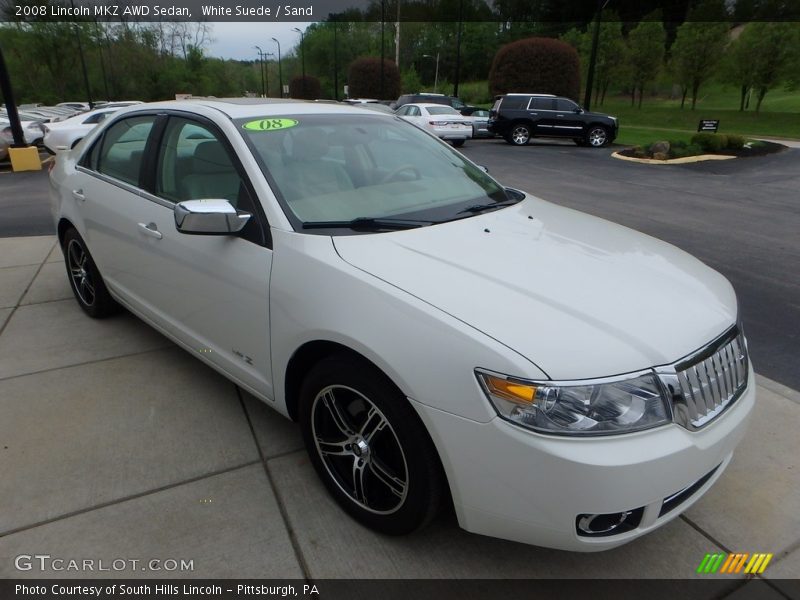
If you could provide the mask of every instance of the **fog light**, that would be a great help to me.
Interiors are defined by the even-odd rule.
[[[638,527],[642,517],[644,508],[642,507],[629,511],[624,511],[616,513],[600,514],[580,514],[576,519],[576,528],[579,536],[590,537],[599,537],[616,535],[630,531]]]

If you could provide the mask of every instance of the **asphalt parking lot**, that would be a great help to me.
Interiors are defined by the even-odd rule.
[[[704,554],[711,552],[770,552],[776,555],[763,577],[749,583],[743,576],[720,576],[730,597],[757,586],[763,598],[796,598],[797,588],[785,580],[800,573],[800,435],[800,394],[773,380],[759,377],[759,405],[749,431],[730,466],[714,488],[688,512],[655,533],[611,552],[582,555],[542,549],[464,533],[448,513],[423,532],[404,538],[387,538],[364,529],[345,516],[327,495],[304,455],[298,428],[253,399],[129,314],[98,322],[85,317],[72,298],[53,236],[9,234],[3,217],[0,244],[0,577],[40,577],[42,572],[17,572],[13,562],[16,555],[41,553],[70,558],[165,558],[194,560],[194,571],[182,573],[123,571],[96,576],[288,577],[487,578],[601,577],[678,579],[692,577]],[[526,188],[545,198],[598,214],[661,237],[695,253],[733,279],[744,307],[756,368],[763,375],[771,347],[769,320],[784,318],[786,373],[792,376],[791,349],[797,350],[798,296],[798,210],[792,206],[800,180],[797,152],[787,152],[762,165],[705,165],[711,169],[660,167],[664,171],[619,164],[605,151],[536,145],[520,149],[491,141],[469,144],[465,152],[507,184]],[[9,201],[9,186],[31,210],[47,209],[45,175],[0,175],[0,211]],[[765,313],[764,346],[756,333],[760,313]],[[77,576],[49,571],[43,575]]]

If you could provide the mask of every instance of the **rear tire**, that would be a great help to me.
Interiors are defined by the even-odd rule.
[[[531,138],[531,129],[529,125],[522,123],[518,123],[513,125],[506,139],[511,145],[522,146],[527,145]]]
[[[465,140],[453,140],[451,144],[455,147],[461,147],[465,144]]]
[[[365,361],[342,354],[323,359],[311,369],[302,385],[299,400],[299,419],[307,452],[318,475],[338,504],[358,522],[377,531],[392,535],[403,535],[424,527],[433,519],[443,502],[444,478],[437,452],[421,420],[402,393],[379,371]]]
[[[70,285],[77,301],[81,308],[92,318],[103,318],[114,314],[120,311],[121,307],[111,296],[106,287],[98,269],[81,237],[74,228],[70,228],[64,235],[62,249],[65,259],[65,264]]]

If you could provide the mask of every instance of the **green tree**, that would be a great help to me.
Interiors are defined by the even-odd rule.
[[[788,23],[782,22],[771,23],[767,22],[757,22],[748,25],[746,31],[751,30],[753,52],[751,59],[754,64],[753,88],[757,96],[755,112],[759,112],[764,98],[768,92],[782,82],[789,80],[796,71],[800,63],[798,59],[800,40],[797,29]]]
[[[641,107],[645,87],[656,78],[663,64],[664,58],[666,33],[660,15],[660,11],[656,11],[644,18],[628,35],[627,67],[631,88],[631,105],[634,105],[637,91],[639,95],[638,104],[640,109]]]
[[[729,25],[722,20],[726,14],[724,0],[706,0],[689,12],[686,21],[678,28],[675,41],[671,49],[671,69],[678,82],[682,87],[682,97],[681,108],[684,107],[687,93],[692,92],[692,110],[694,110],[701,85],[714,75],[729,42]]]
[[[737,86],[740,93],[740,111],[744,111],[748,95],[753,85],[756,74],[756,64],[752,59],[755,53],[755,45],[757,40],[753,34],[753,29],[748,26],[740,33],[739,37],[732,42],[727,49],[721,64],[722,80]]]

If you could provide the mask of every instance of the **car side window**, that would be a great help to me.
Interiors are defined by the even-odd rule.
[[[421,112],[419,107],[414,106],[410,106],[408,110],[408,116],[421,116]]]
[[[408,110],[407,106],[403,106],[398,109],[397,108],[396,114],[399,116],[404,116],[407,114],[407,110]]]
[[[535,97],[531,99],[529,106],[529,110],[554,110],[554,100],[551,98]]]
[[[163,134],[157,164],[155,191],[157,196],[174,203],[189,200],[224,199],[239,210],[253,215],[239,236],[261,245],[264,238],[259,224],[255,203],[231,153],[215,131],[200,123],[181,117],[171,116]]]
[[[571,112],[578,108],[577,104],[569,100],[560,98],[556,100],[556,110],[561,111],[567,112]]]
[[[505,96],[502,102],[502,108],[506,110],[517,110],[524,109],[528,101],[528,98],[524,96]]]
[[[96,124],[101,122],[107,117],[108,113],[97,113],[90,116],[82,122],[84,124]]]
[[[132,185],[138,186],[140,173],[146,142],[155,121],[154,115],[132,117],[120,120],[109,127],[104,134],[96,163],[96,171]]]

